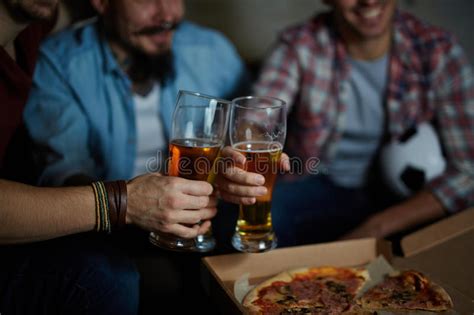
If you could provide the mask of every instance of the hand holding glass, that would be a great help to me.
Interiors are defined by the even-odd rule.
[[[170,155],[170,162],[168,166],[168,175],[181,177],[186,179],[212,182],[214,176],[213,167],[225,140],[228,123],[230,102],[202,94],[185,91],[180,91],[174,113],[169,147]],[[162,248],[181,251],[209,252],[215,247],[215,241],[210,231],[193,239],[184,239],[168,234],[151,232],[150,237],[150,242]]]
[[[265,177],[265,186],[267,190],[267,195],[256,198],[256,203],[252,205],[240,205],[239,214],[235,232],[232,239],[232,244],[237,250],[245,252],[264,252],[276,247],[277,241],[272,225],[271,212],[271,205],[272,189],[278,173],[280,160],[286,135],[286,112],[285,103],[281,100],[269,97],[254,97],[250,96],[234,99],[232,103],[230,130],[230,138],[233,149],[240,152],[246,157],[245,170],[250,172],[259,173]]]

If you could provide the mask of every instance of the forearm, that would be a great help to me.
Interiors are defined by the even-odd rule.
[[[427,191],[423,191],[411,198],[401,203],[391,207],[377,214],[370,219],[374,224],[375,228],[378,229],[377,234],[384,236],[391,235],[406,230],[442,217],[446,214],[442,205],[436,197],[431,193]]]
[[[93,192],[91,187],[49,188],[39,188],[11,182],[0,180],[0,244],[21,243],[44,240],[81,232],[92,231],[95,225],[95,201]]]

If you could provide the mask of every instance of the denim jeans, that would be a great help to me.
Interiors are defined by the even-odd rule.
[[[82,314],[100,315],[105,314],[137,314],[138,310],[139,290],[139,276],[133,262],[109,241],[107,237],[98,235],[85,234],[25,245],[7,246],[0,247],[1,263],[2,267],[0,271],[0,311],[1,315],[26,314],[44,315],[65,314],[69,315]]]
[[[272,221],[278,240],[279,247],[299,245],[332,241],[354,228],[375,211],[375,207],[370,201],[369,196],[364,188],[346,188],[335,185],[327,176],[317,175],[290,182],[278,180],[273,191],[272,206]]]

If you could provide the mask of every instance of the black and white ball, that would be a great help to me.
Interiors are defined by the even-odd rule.
[[[407,197],[424,187],[427,182],[442,173],[446,166],[446,162],[443,156],[441,146],[436,133],[430,123],[422,123],[402,136],[399,140],[394,140],[383,147],[381,153],[381,164],[382,174],[387,184],[393,192],[402,197]]]

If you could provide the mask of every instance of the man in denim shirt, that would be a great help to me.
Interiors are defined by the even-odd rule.
[[[35,71],[33,87],[24,113],[25,123],[33,139],[39,147],[38,160],[41,165],[40,185],[84,184],[97,179],[105,180],[126,179],[143,172],[161,170],[146,168],[148,161],[156,161],[159,157],[158,151],[166,151],[176,97],[180,88],[229,99],[236,94],[245,82],[246,73],[243,63],[231,43],[217,32],[183,21],[184,8],[181,0],[140,1],[132,0],[117,0],[111,1],[91,0],[92,4],[99,13],[99,18],[51,37],[43,44]],[[155,293],[160,287],[167,293],[160,301],[160,308],[170,304],[175,292],[182,295],[190,291],[189,304],[181,306],[184,314],[187,307],[197,308],[200,302],[199,273],[199,258],[195,256],[184,257],[168,254],[162,259],[160,250],[156,249],[147,258],[151,270],[158,270],[161,280],[154,284],[156,276],[143,276],[145,286]],[[147,239],[143,237],[134,243],[133,253],[147,245]],[[167,264],[168,258],[179,261]],[[156,303],[156,294],[149,297]],[[127,236],[126,243],[132,243]]]
[[[241,88],[246,74],[244,66],[234,47],[220,33],[183,21],[184,10],[182,1],[167,0],[138,2],[129,0],[111,1],[93,0],[92,4],[100,14],[99,19],[69,30],[52,37],[42,46],[34,78],[34,83],[24,115],[27,127],[32,137],[41,149],[39,160],[42,171],[38,182],[43,185],[55,185],[84,183],[98,178],[108,180],[128,178],[150,169],[145,167],[146,162],[157,158],[157,148],[166,153],[171,120],[177,93],[181,89],[194,91],[229,99]]]

